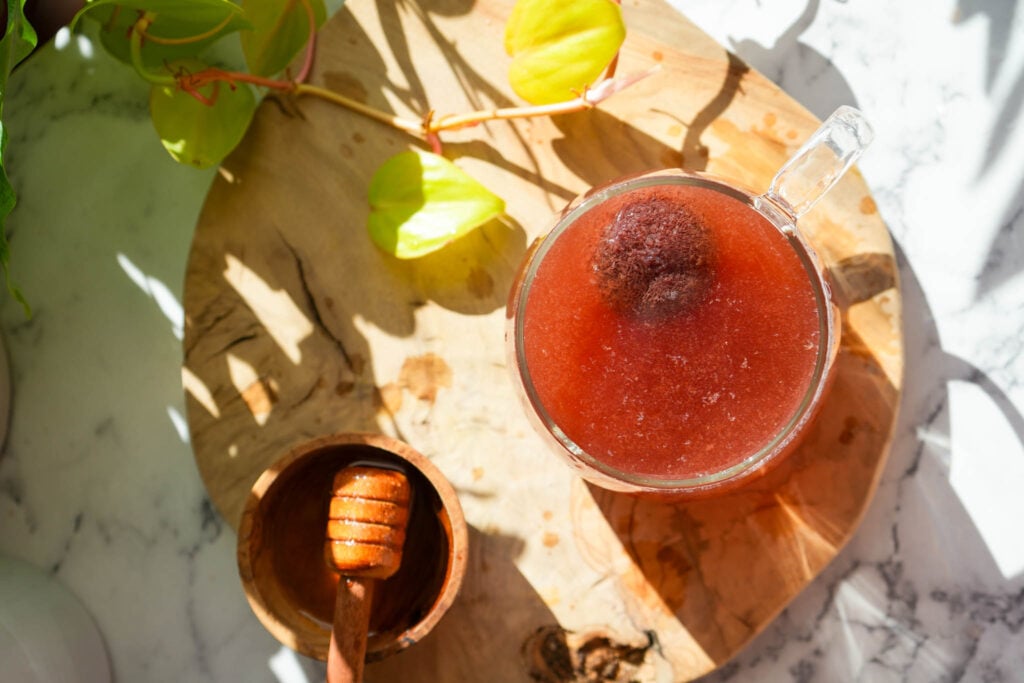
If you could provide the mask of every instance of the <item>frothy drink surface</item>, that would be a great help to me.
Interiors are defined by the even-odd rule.
[[[555,241],[537,270],[523,312],[524,357],[535,391],[553,421],[589,455],[627,473],[668,478],[691,478],[736,464],[761,448],[787,423],[808,391],[821,341],[817,307],[807,271],[786,240],[768,221],[738,200],[694,185],[636,189],[601,203],[582,216]]]

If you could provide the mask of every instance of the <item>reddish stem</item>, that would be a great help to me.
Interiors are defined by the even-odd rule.
[[[295,80],[299,83],[305,82],[312,68],[315,50],[316,32],[316,24],[315,15],[311,4],[309,0],[300,0],[303,6],[308,20],[309,28],[309,38],[307,42],[305,58],[299,74]]]
[[[227,82],[233,90],[238,82],[243,82],[280,91],[290,91],[295,89],[297,83],[302,83],[307,79],[312,68],[315,53],[316,31],[316,21],[314,11],[309,0],[300,0],[308,21],[309,33],[304,60],[298,76],[292,81],[284,81],[258,76],[244,72],[226,71],[218,68],[210,67],[194,74],[188,73],[176,75],[179,87],[204,104],[211,105],[216,101],[217,94],[216,89],[212,97],[208,97],[199,92],[200,88],[211,83]]]
[[[293,90],[295,86],[293,82],[270,79],[243,72],[226,71],[212,66],[195,73],[183,71],[175,74],[178,86],[183,91],[191,95],[204,104],[211,105],[216,101],[217,95],[216,88],[211,98],[200,93],[201,88],[212,83],[215,87],[222,83],[227,83],[230,88],[235,89],[238,82],[243,82],[272,89],[284,91]]]

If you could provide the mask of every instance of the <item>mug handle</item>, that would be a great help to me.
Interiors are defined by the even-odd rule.
[[[857,109],[844,105],[835,110],[820,127],[782,167],[775,175],[764,197],[779,207],[794,221],[804,214],[837,182],[868,146],[874,137],[873,130],[864,115]]]

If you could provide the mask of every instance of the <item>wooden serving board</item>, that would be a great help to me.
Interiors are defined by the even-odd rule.
[[[725,498],[668,506],[603,492],[582,484],[533,434],[514,394],[504,358],[505,300],[517,267],[529,243],[547,230],[555,213],[581,190],[623,174],[674,165],[716,173],[759,191],[820,122],[761,75],[749,69],[660,0],[626,1],[624,11],[629,32],[617,73],[628,74],[659,64],[661,71],[590,111],[554,119],[496,122],[444,136],[446,155],[507,201],[507,219],[491,223],[434,255],[402,263],[373,247],[366,230],[368,179],[385,159],[420,142],[369,119],[315,99],[263,102],[245,139],[213,184],[196,228],[185,284],[184,384],[196,463],[217,509],[235,526],[250,486],[267,466],[302,439],[337,431],[379,431],[403,439],[435,462],[458,491],[470,528],[470,558],[461,596],[433,634],[409,650],[368,668],[370,679],[413,681],[572,681],[574,667],[595,666],[595,658],[616,658],[620,680],[686,681],[712,670],[742,649],[833,558],[853,533],[871,497],[887,454],[898,406],[903,365],[899,287],[892,243],[862,177],[852,172],[802,223],[832,273],[845,327],[835,386],[809,439],[787,464],[749,490]],[[518,104],[506,82],[502,34],[513,0],[388,3],[352,0],[321,30],[313,82],[411,118]]]

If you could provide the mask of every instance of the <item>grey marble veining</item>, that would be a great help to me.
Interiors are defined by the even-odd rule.
[[[1024,378],[1024,7],[1011,0],[884,2],[880,0],[673,0],[691,19],[822,117],[839,104],[856,104],[873,120],[878,137],[860,165],[897,245],[904,300],[906,363],[904,399],[890,459],[862,526],[846,549],[746,650],[707,681],[1024,681]],[[117,681],[315,681],[323,669],[284,650],[253,618],[238,583],[232,531],[211,508],[191,457],[180,385],[181,287],[191,233],[212,175],[177,166],[160,151],[145,108],[145,90],[124,67],[72,40],[59,49],[50,45],[15,75],[4,115],[11,135],[7,165],[20,202],[9,222],[16,279],[35,309],[28,321],[13,302],[5,300],[0,315],[11,361],[14,395],[11,429],[0,463],[0,551],[26,559],[60,579],[83,600],[104,633]]]

